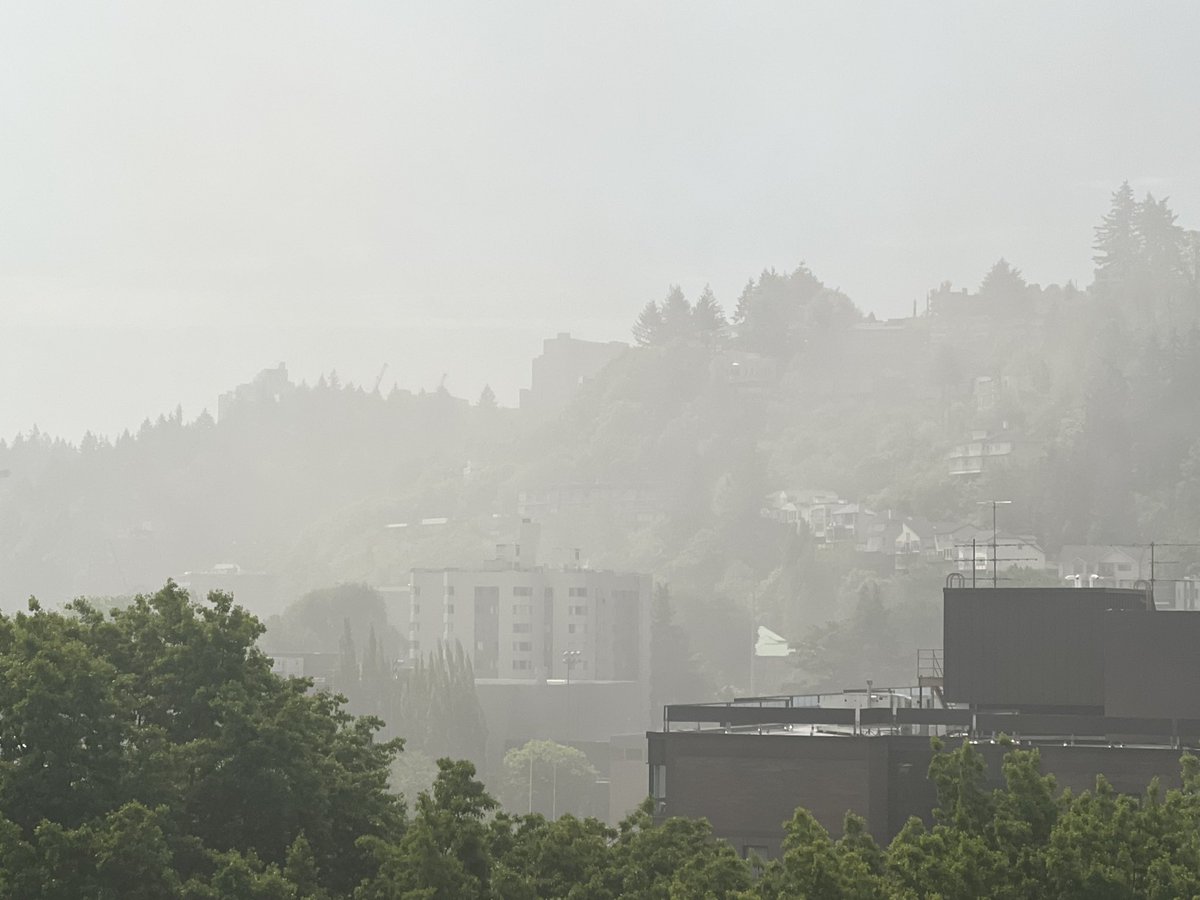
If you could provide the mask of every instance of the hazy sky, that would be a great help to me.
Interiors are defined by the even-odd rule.
[[[678,281],[692,297],[708,281],[728,308],[751,275],[804,262],[877,315],[903,315],[940,280],[973,287],[1001,254],[1036,281],[1090,281],[1090,232],[1120,180],[1171,198],[1182,224],[1200,228],[1200,4],[1184,3],[630,3],[240,3],[5,3],[0,14],[0,436],[31,427],[75,437],[88,428],[110,434],[181,403],[190,419],[221,391],[282,360],[303,379],[336,368],[345,380],[371,383],[387,361],[385,384],[434,387],[444,372],[451,391],[474,398],[486,380],[511,403],[543,338],[561,330],[599,339],[624,338],[639,308]]]

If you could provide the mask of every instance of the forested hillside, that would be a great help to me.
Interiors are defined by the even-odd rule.
[[[445,393],[372,392],[329,377],[230,405],[220,418],[167,413],[130,434],[85,438],[77,447],[36,431],[0,443],[0,580],[8,609],[33,592],[49,603],[78,595],[124,595],[221,562],[272,575],[281,605],[312,589],[347,581],[398,584],[411,566],[468,565],[486,556],[515,520],[520,493],[565,483],[649,486],[654,514],[625,519],[599,511],[546,523],[547,547],[579,547],[592,565],[649,571],[666,585],[659,622],[677,629],[672,652],[702,665],[712,687],[746,685],[745,652],[728,635],[750,633],[752,615],[797,643],[807,664],[793,683],[817,687],[863,676],[855,647],[877,646],[876,679],[909,677],[912,649],[937,640],[939,572],[911,569],[904,574],[865,569],[855,553],[818,546],[804,533],[761,517],[763,496],[779,489],[824,488],[849,501],[935,521],[980,520],[979,500],[1005,497],[1004,529],[1036,536],[1050,553],[1071,542],[1197,541],[1200,525],[1200,303],[1198,234],[1179,226],[1165,199],[1136,198],[1125,184],[1095,231],[1096,275],[1091,286],[1027,284],[1017,267],[1002,258],[971,291],[941,284],[903,320],[877,321],[807,268],[763,272],[725,306],[708,290],[691,301],[677,288],[643,307],[632,326],[636,345],[581,388],[572,406],[550,419],[534,420],[485,396],[472,404]],[[1019,435],[1032,452],[970,480],[950,476],[946,455],[973,432],[1001,430]]]

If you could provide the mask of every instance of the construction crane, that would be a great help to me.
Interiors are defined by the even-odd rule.
[[[389,366],[389,365],[386,361],[381,368],[375,382],[371,393],[376,393],[379,391],[380,385]]]

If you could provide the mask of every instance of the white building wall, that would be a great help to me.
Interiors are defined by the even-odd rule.
[[[566,679],[568,670],[563,651],[579,651],[569,675],[574,680],[629,680],[648,681],[651,579],[645,575],[570,569],[509,569],[489,570],[413,570],[411,578],[410,653],[424,655],[435,649],[438,641],[459,641],[475,665],[477,677],[512,679]],[[495,590],[495,635],[483,634],[483,623],[476,621],[476,596],[489,597]]]

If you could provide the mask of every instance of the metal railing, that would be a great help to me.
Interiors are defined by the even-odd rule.
[[[939,648],[918,649],[918,679],[940,679],[944,678],[943,665],[943,650]]]
[[[668,705],[664,710],[664,732],[857,735],[960,734],[972,739],[995,739],[1004,734],[1016,740],[1074,743],[1130,743],[1175,747],[1200,745],[1200,718],[1158,718],[1071,714],[983,712],[962,708],[936,708],[890,704],[862,706],[756,705],[748,699],[723,703]],[[874,698],[881,698],[885,691],[874,691]]]

